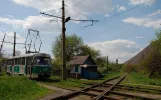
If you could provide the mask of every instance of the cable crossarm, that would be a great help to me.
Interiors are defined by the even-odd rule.
[[[51,15],[44,12],[40,12],[40,14],[41,14],[52,17],[58,18],[62,19],[62,17]]]
[[[69,20],[78,21],[87,22],[88,21],[95,22],[99,22],[99,20],[82,20],[76,19],[72,19],[69,17],[68,16]],[[52,17],[58,18],[62,19],[62,17],[51,15],[44,12],[40,12],[40,14],[41,14]]]
[[[71,19],[69,20],[78,21],[87,22],[88,21],[95,22],[99,22],[99,20],[81,20],[75,19]]]
[[[3,41],[5,42],[1,41],[0,42],[11,44],[13,44],[15,43],[9,42]],[[25,45],[29,45],[31,44],[20,43],[16,43],[16,44]]]

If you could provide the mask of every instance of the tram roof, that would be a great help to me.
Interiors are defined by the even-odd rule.
[[[14,56],[10,57],[8,58],[10,59],[21,58],[26,57],[39,56],[51,57],[49,56],[51,55],[44,53],[34,53],[30,54],[25,54],[17,56],[12,57]]]

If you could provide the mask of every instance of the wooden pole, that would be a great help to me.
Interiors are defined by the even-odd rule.
[[[65,41],[66,41],[65,32],[66,31],[65,24],[65,7],[64,0],[62,0],[62,54],[63,62],[62,75],[62,79],[65,80],[66,80],[67,71],[66,73],[67,70],[66,69],[66,51],[65,44],[66,46]]]

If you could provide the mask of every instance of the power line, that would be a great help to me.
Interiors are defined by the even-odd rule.
[[[100,22],[110,19],[118,15],[120,15],[132,10],[146,4],[147,3],[151,1],[151,0],[148,1],[142,4],[135,6],[124,11],[119,13],[117,13],[109,17],[99,21]],[[96,22],[95,24],[97,24]]]
[[[152,0],[150,0],[144,3],[133,7],[128,9],[125,11],[118,13],[115,14],[107,18],[100,20],[99,21],[99,22],[95,23],[94,23],[91,25],[88,26],[94,26],[94,25],[99,23],[100,22],[102,22],[106,20],[110,19],[118,15],[120,15],[132,10],[145,4],[151,1]],[[78,29],[81,30],[79,29],[83,30],[85,28],[89,27],[87,26],[88,27],[83,27],[83,29],[82,28]]]
[[[58,18],[56,18],[57,20],[58,25],[61,31],[61,27],[60,24],[58,20]],[[59,16],[59,15],[61,11],[60,9],[59,12],[57,16]]]
[[[86,0],[81,0],[81,1],[77,3],[73,6],[72,7],[71,9],[79,5],[84,1]]]
[[[85,17],[89,19],[93,19],[80,12],[75,9],[74,8],[74,11]],[[68,9],[72,10],[73,10],[73,9],[68,6],[67,5],[65,6],[69,8]],[[70,10],[68,10],[68,11],[69,11]]]

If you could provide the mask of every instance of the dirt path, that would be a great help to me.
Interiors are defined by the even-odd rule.
[[[60,96],[68,93],[72,91],[60,88],[53,86],[47,85],[42,83],[38,83],[39,85],[45,87],[54,91],[54,93],[49,95],[46,97],[39,99],[40,100],[49,100],[53,98],[58,97]]]

